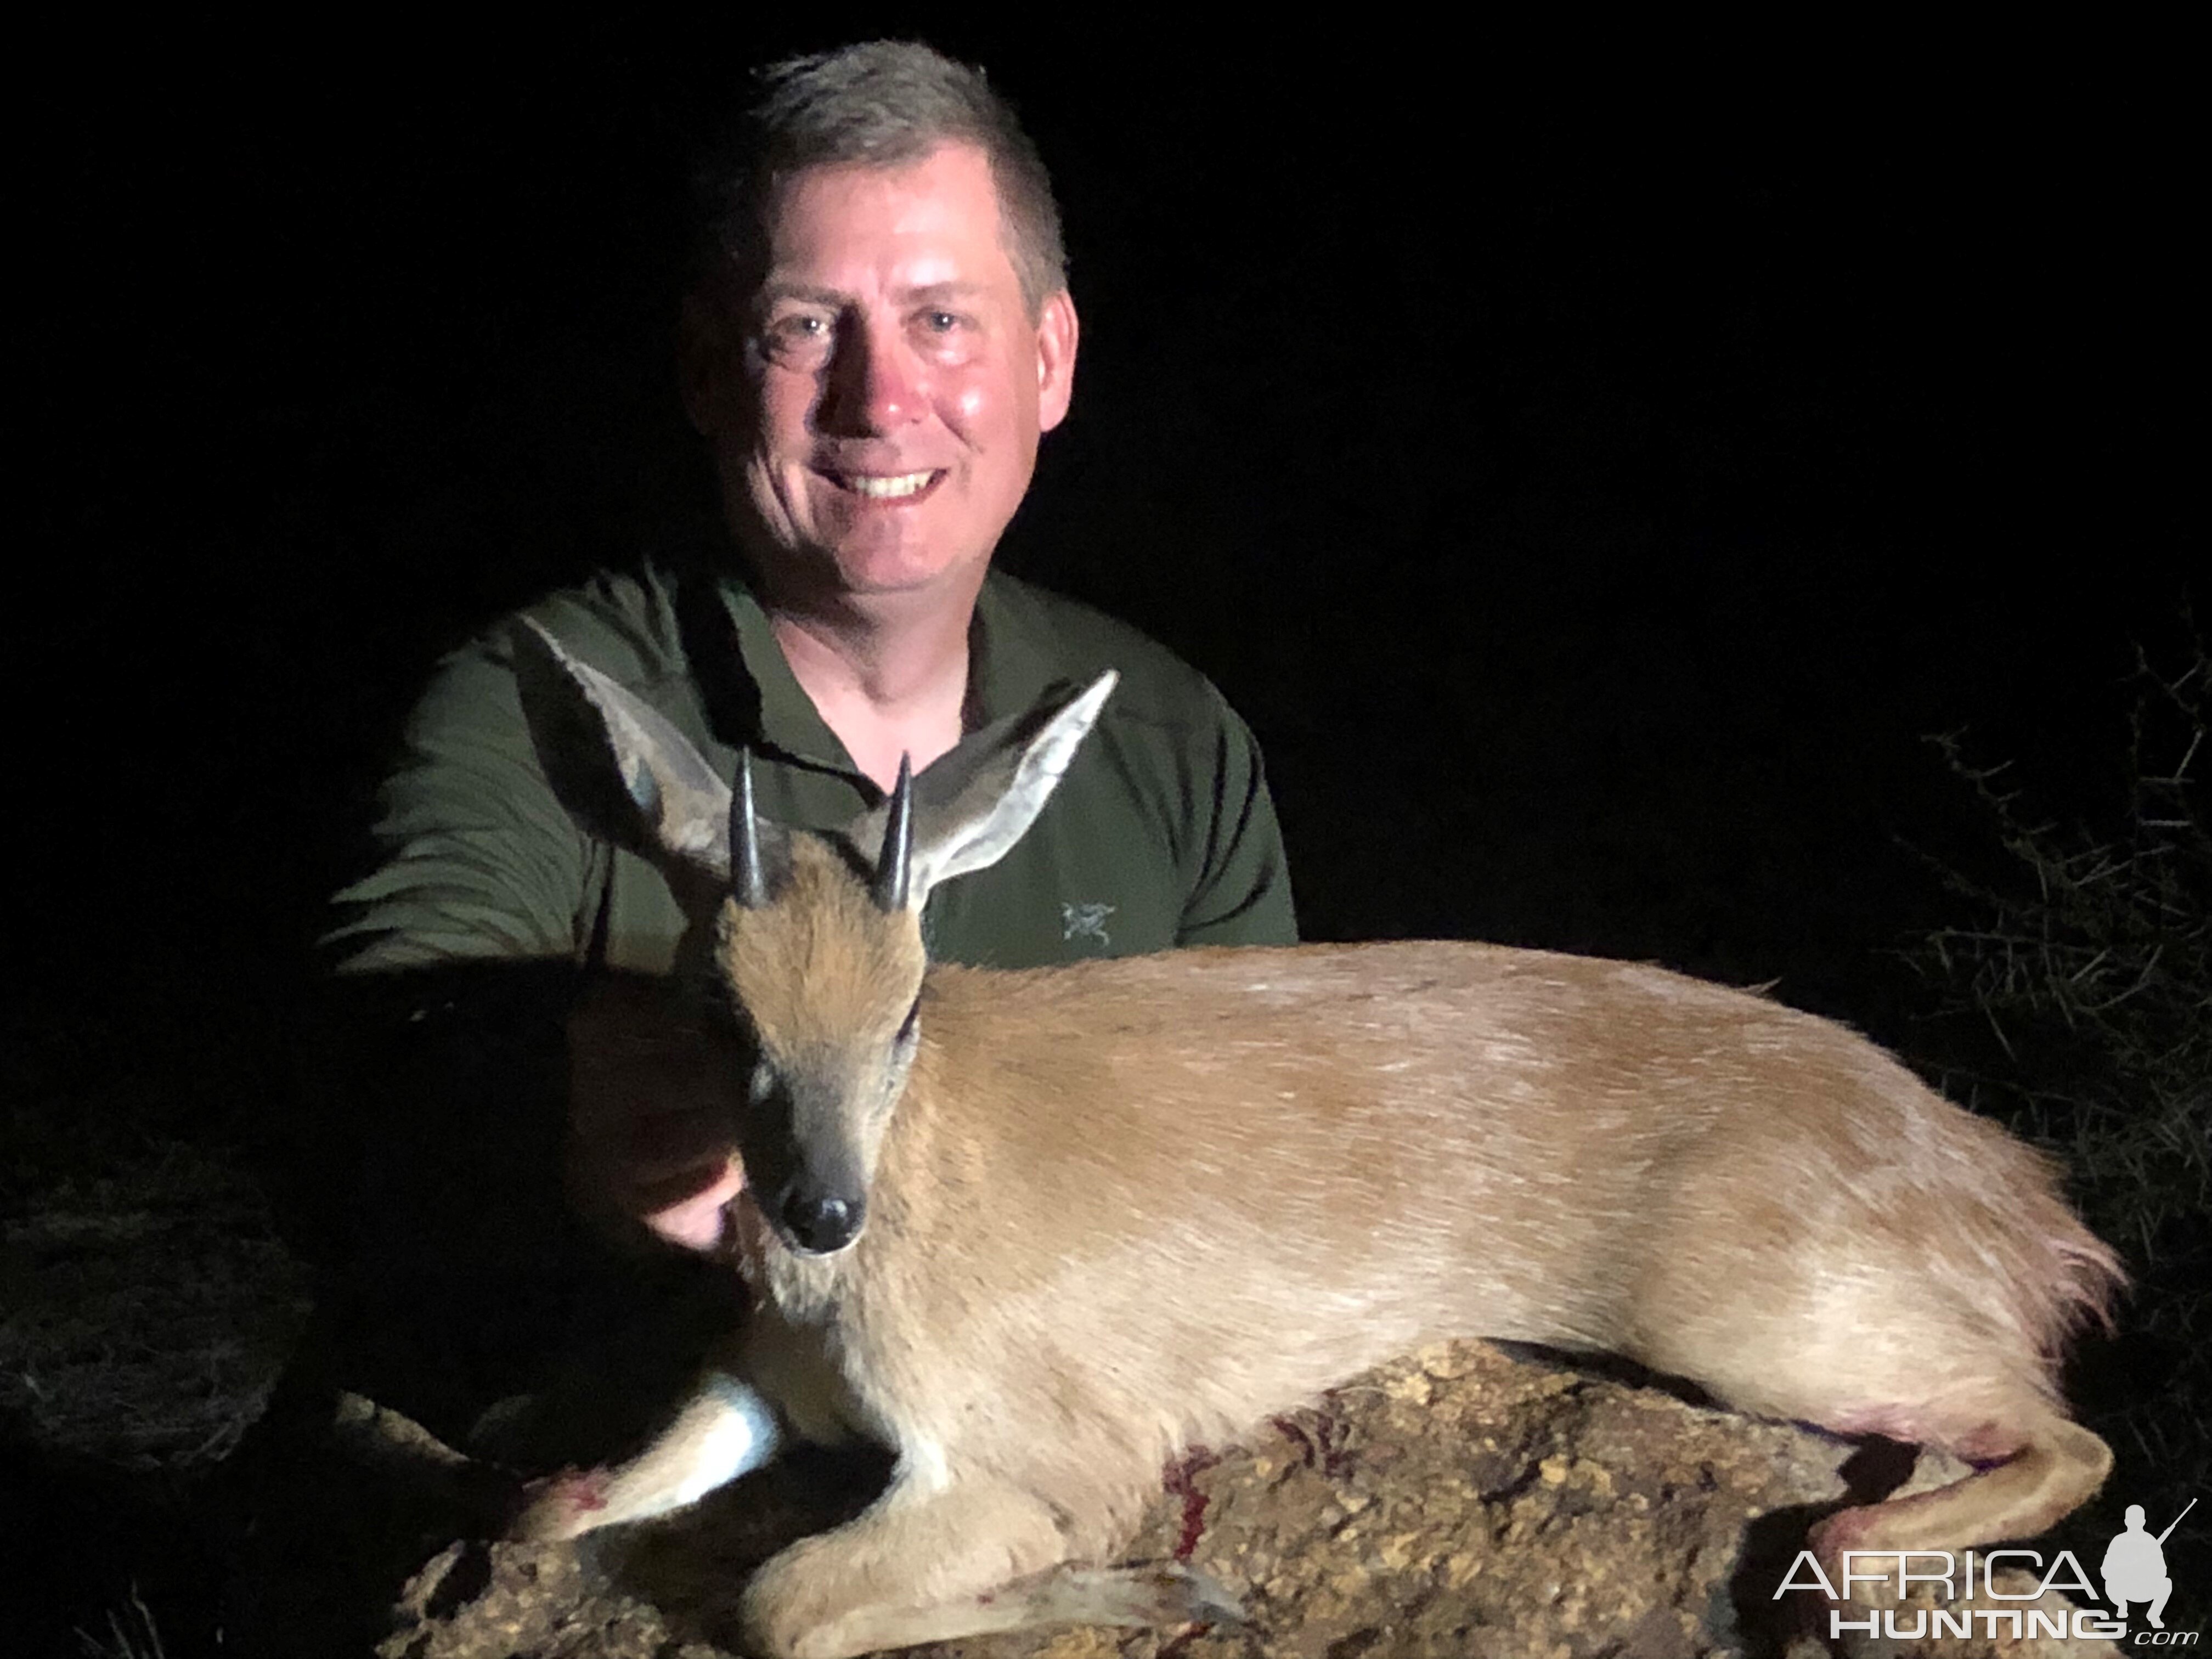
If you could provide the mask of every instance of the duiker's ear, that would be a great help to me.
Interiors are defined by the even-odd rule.
[[[915,823],[908,903],[918,909],[934,884],[987,866],[998,861],[1028,830],[1057,786],[1119,678],[1110,669],[1074,696],[972,732],[914,781]],[[878,806],[848,830],[848,839],[871,865],[878,860],[887,810]]]
[[[574,656],[539,623],[526,617],[512,632],[518,680],[526,715],[556,793],[587,830],[646,856],[665,869],[673,865],[727,885],[731,787],[718,777],[690,742],[658,712],[605,674]],[[605,787],[610,760],[619,790]]]

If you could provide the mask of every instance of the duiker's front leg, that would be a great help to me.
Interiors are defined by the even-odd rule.
[[[780,1444],[781,1431],[773,1411],[753,1389],[721,1372],[710,1372],[671,1425],[633,1460],[611,1468],[570,1472],[544,1483],[524,1507],[511,1530],[514,1536],[535,1542],[571,1539],[606,1525],[645,1519],[695,1503],[709,1492],[768,1462]]]
[[[1241,1614],[1235,1601],[1205,1577],[1178,1566],[1128,1570],[1072,1568],[1063,1565],[1066,1544],[1048,1507],[1031,1494],[1002,1482],[970,1480],[931,1490],[902,1475],[872,1508],[849,1524],[796,1543],[764,1565],[746,1590],[744,1607],[746,1646],[764,1659],[837,1659],[922,1643],[1053,1624],[1085,1623],[1144,1626],[1236,1620]]]

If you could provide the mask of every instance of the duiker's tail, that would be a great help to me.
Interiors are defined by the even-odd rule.
[[[1844,1551],[1956,1550],[2042,1532],[2094,1495],[2110,1471],[2112,1454],[2100,1437],[2067,1418],[2057,1380],[2067,1340],[2088,1323],[2111,1328],[2112,1303],[2127,1281],[2117,1254],[2085,1228],[2062,1198],[2056,1161],[2007,1140],[1970,1197],[1954,1194],[1954,1249],[1936,1251],[1926,1265],[1947,1281],[1954,1306],[1974,1308],[2001,1333],[1993,1361],[2009,1350],[2012,1364],[1968,1368],[1972,1385],[1953,1395],[1936,1388],[1901,1407],[1894,1423],[1876,1420],[1853,1425],[1937,1447],[1977,1466],[1972,1474],[1934,1491],[1844,1510],[1816,1528],[1812,1542],[1824,1561],[1835,1563]]]
[[[2019,1183],[2012,1195],[2008,1248],[1993,1253],[1994,1276],[1980,1263],[1972,1266],[1986,1295],[1990,1285],[2001,1286],[2015,1326],[2042,1365],[2055,1402],[2057,1370],[2070,1339],[2088,1326],[2113,1329],[2113,1304],[2128,1281],[2118,1254],[2081,1224],[2061,1196],[2062,1175],[2056,1159],[2023,1146],[2016,1149],[2033,1166],[2036,1181]]]

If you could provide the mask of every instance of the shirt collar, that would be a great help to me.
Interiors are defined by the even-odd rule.
[[[1042,617],[1033,593],[1020,582],[994,569],[980,592],[969,640],[969,730],[1038,708],[1052,687],[1065,677],[1064,665],[1055,662],[1053,634]]]
[[[970,730],[1036,708],[1062,675],[1054,663],[1048,635],[1030,593],[1018,581],[994,569],[986,575],[970,624],[969,685],[965,725]],[[859,770],[844,745],[823,719],[790,669],[764,609],[742,574],[726,574],[716,584],[745,671],[758,696],[757,741],[797,763],[859,778]]]
[[[741,660],[758,696],[757,741],[763,746],[801,764],[858,776],[858,769],[842,742],[824,721],[789,668],[764,609],[741,576],[727,576],[717,584],[721,601],[730,620]]]

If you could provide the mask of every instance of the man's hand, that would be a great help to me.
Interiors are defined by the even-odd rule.
[[[584,1211],[627,1233],[640,1225],[668,1243],[696,1251],[712,1251],[724,1240],[725,1207],[745,1186],[733,1140],[739,1085],[723,1073],[724,1058],[689,1014],[666,981],[613,976],[596,982],[580,1000],[569,1018],[569,1180]]]

